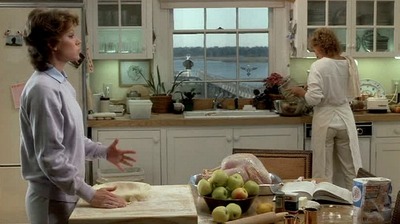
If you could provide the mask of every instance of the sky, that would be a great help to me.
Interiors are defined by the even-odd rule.
[[[216,8],[214,9],[207,9],[206,13],[204,13],[204,9],[174,9],[174,24],[175,30],[181,31],[184,30],[204,30],[204,28],[212,30],[220,28],[225,29],[236,29],[236,8]],[[257,29],[268,30],[268,9],[264,8],[244,8],[239,10],[239,20],[238,18],[239,29]],[[187,47],[202,46],[204,38],[204,35],[200,34],[193,34],[191,35],[175,35],[174,42],[174,47]],[[211,47],[216,46],[236,46],[235,34],[211,34],[207,36],[207,46]],[[268,35],[264,33],[265,34],[243,34],[239,37],[240,45],[243,46],[267,46],[268,42]]]

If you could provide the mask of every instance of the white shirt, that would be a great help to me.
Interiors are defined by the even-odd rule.
[[[327,58],[321,58],[312,64],[308,78],[307,85],[308,83],[308,90],[304,97],[309,105],[318,106],[322,106],[327,105],[336,106],[341,105],[345,103],[349,103],[349,100],[347,98],[347,86],[349,75],[349,66],[346,60],[338,60]]]
[[[308,78],[308,90],[305,96],[306,101],[309,105],[320,106],[325,106],[330,105],[334,106],[341,105],[345,103],[349,103],[347,96],[347,86],[349,75],[349,67],[348,63],[345,59],[339,60],[324,57],[312,64]],[[329,127],[340,129],[346,129],[346,126],[342,118],[340,118],[336,113],[330,122]]]

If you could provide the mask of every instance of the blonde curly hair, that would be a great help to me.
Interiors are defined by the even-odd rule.
[[[319,47],[323,54],[329,57],[332,57],[336,55],[340,55],[342,52],[342,50],[340,46],[340,42],[337,37],[335,33],[331,29],[323,27],[324,28],[319,28],[315,30],[310,38],[309,42],[311,47],[313,48],[315,47]]]

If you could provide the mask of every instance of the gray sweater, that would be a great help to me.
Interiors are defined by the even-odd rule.
[[[95,191],[84,181],[85,171],[85,159],[105,158],[107,153],[107,147],[97,143],[93,142],[84,135],[84,129],[82,111],[76,99],[76,94],[75,90],[67,79],[66,74],[59,72],[56,68],[52,68],[44,72],[35,71],[27,82],[22,93],[20,101],[21,155],[22,174],[25,179],[29,181],[30,187],[41,196],[56,200],[70,202],[77,202],[78,196],[89,202],[93,198]]]

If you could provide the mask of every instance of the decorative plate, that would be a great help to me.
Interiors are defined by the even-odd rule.
[[[384,96],[385,94],[384,88],[383,87],[379,82],[369,79],[363,79],[362,81],[361,79],[360,90],[362,95],[375,96]]]

